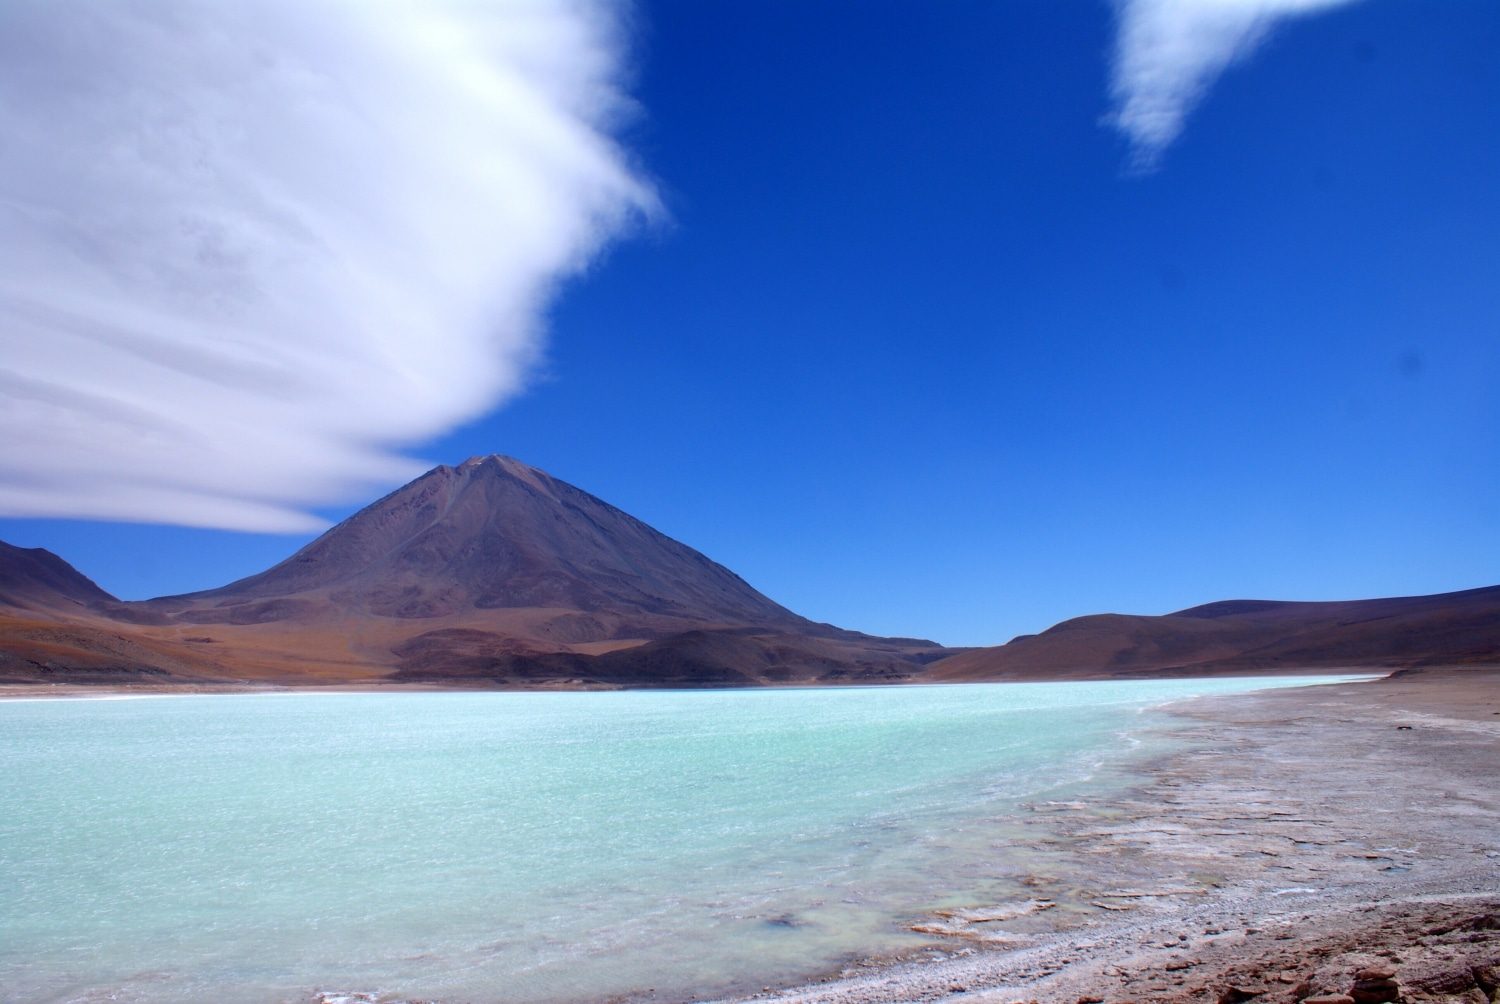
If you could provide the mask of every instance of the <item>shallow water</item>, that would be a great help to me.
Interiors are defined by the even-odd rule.
[[[1003,868],[994,845],[1021,802],[1040,797],[1087,797],[1100,766],[1126,756],[1165,717],[1147,710],[1180,697],[1313,683],[1306,678],[796,690],[534,694],[507,693],[181,696],[125,701],[0,701],[0,1000],[302,1001],[316,989],[361,990],[441,1000],[574,1001],[655,988],[660,999],[806,976],[854,956],[917,944],[904,925],[956,892],[976,890]]]

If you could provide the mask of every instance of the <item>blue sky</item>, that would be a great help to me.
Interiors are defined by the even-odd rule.
[[[404,451],[432,464],[490,452],[508,453],[583,487],[729,566],[776,600],[808,616],[875,633],[927,636],[950,644],[994,644],[1078,614],[1108,610],[1156,613],[1230,596],[1314,599],[1439,592],[1500,582],[1500,59],[1500,7],[1489,0],[1364,0],[1276,22],[1260,45],[1214,80],[1150,170],[1134,170],[1131,143],[1108,122],[1116,22],[1108,4],[1041,0],[863,4],[856,19],[846,3],[702,4],[642,3],[631,20],[624,87],[637,109],[613,134],[660,204],[559,290],[546,314],[546,352],[519,394]],[[4,518],[0,539],[56,550],[117,595],[134,598],[215,586],[282,559],[310,536],[78,520]],[[317,511],[336,520],[380,493],[378,487]]]

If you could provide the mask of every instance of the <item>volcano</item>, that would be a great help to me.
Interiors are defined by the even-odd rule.
[[[1129,678],[1500,663],[1500,587],[1429,596],[1335,602],[1223,601],[1160,616],[1101,614],[1073,619],[1000,647],[955,651],[921,639],[880,638],[811,621],[767,598],[730,570],[579,488],[509,457],[485,456],[433,470],[354,514],[276,566],[218,589],[139,602],[120,602],[53,553],[0,544],[0,684],[37,682],[295,685],[419,685],[512,688],[691,687],[894,682]]]
[[[442,465],[363,509],[267,571],[213,590],[140,602],[118,602],[50,553],[15,571],[40,584],[16,592],[35,597],[29,607],[71,621],[75,629],[178,647],[207,678],[290,683],[405,681],[520,686],[684,686],[908,679],[947,651],[920,639],[881,639],[810,621],[773,602],[725,567],[585,491],[510,457],[483,455],[453,467]]]
[[[314,621],[353,616],[415,621],[456,619],[504,622],[519,636],[580,642],[656,637],[706,627],[776,627],[803,632],[813,625],[765,597],[728,569],[586,492],[507,456],[475,457],[456,467],[440,466],[362,510],[268,571],[211,591],[154,601],[154,607],[196,622]]]

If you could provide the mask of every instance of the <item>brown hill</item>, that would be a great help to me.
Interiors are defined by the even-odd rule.
[[[1093,615],[1067,620],[1037,635],[1022,636],[1003,646],[970,650],[941,660],[930,668],[933,680],[1096,678],[1350,668],[1396,668],[1445,664],[1500,663],[1500,586],[1444,594],[1340,602],[1222,601],[1161,616]]]
[[[76,603],[67,631],[125,665],[153,664],[148,653],[158,650],[172,675],[285,683],[356,683],[388,680],[522,686],[714,686],[785,682],[909,679],[947,651],[928,641],[875,638],[808,621],[763,596],[726,568],[586,492],[511,458],[492,456],[437,468],[357,513],[266,572],[205,592],[135,603],[118,602],[101,591]],[[35,652],[31,640],[17,646],[18,628],[0,623],[0,650]],[[51,657],[44,662],[49,680],[67,676],[67,658]],[[99,675],[98,659],[77,656],[91,680]],[[10,676],[25,675],[12,658]]]
[[[493,456],[436,468],[351,517],[273,568],[216,590],[142,602],[119,602],[52,553],[0,545],[0,682],[244,682],[290,684],[428,684],[525,687],[712,686],[928,680],[1080,679],[1500,662],[1500,587],[1433,596],[1327,603],[1227,600],[1162,616],[1098,615],[1078,618],[1002,646],[956,653],[922,640],[877,638],[808,621],[765,597],[723,566],[587,493],[513,459]]]
[[[66,562],[45,549],[24,549],[0,541],[0,683],[71,682],[134,683],[197,675],[201,667],[175,643],[158,644],[152,640],[135,637],[135,631],[112,624],[99,610],[118,601]]]
[[[440,619],[477,611],[557,611],[529,621],[539,640],[596,641],[625,637],[650,637],[714,624],[808,629],[811,624],[763,596],[726,568],[586,492],[508,457],[486,456],[455,467],[440,466],[352,516],[273,568],[216,590],[152,602],[177,620],[249,622],[322,619],[333,613],[409,620]]]
[[[79,611],[87,611],[97,604],[111,602],[114,598],[58,556],[44,549],[24,549],[0,541],[0,608],[48,613]]]

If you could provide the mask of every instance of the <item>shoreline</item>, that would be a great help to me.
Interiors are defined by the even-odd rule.
[[[1124,768],[1135,780],[1098,804],[1031,805],[1034,838],[1006,849],[1029,858],[1034,908],[982,902],[954,912],[943,959],[864,960],[809,982],[716,1000],[824,1004],[948,1000],[989,1004],[1220,1000],[1295,1001],[1315,992],[1342,993],[1360,970],[1389,964],[1413,991],[1404,1000],[1492,1000],[1481,986],[1474,996],[1424,996],[1423,987],[1459,986],[1474,965],[1500,965],[1500,932],[1486,926],[1500,911],[1500,751],[1500,668],[1482,667],[1401,672],[1375,679],[1176,702],[1159,710],[1185,722],[1169,730],[1184,743],[1170,753]],[[1430,931],[1451,926],[1458,947]]]
[[[1041,1004],[1219,1001],[1233,989],[1240,1001],[1292,1004],[1311,990],[1346,990],[1356,971],[1396,963],[1404,987],[1458,958],[1463,974],[1500,964],[1500,767],[1500,667],[1441,669],[1168,701],[1150,706],[1151,720],[1127,727],[1143,750],[1103,763],[1087,791],[1064,789],[1031,795],[981,841],[994,865],[982,873],[934,874],[925,909],[893,920],[922,943],[879,957],[843,956],[822,973],[804,971],[753,983],[720,984],[709,997],[686,990],[648,991],[643,983],[608,996],[610,1004],[777,1001],[804,1004],[929,1001]],[[85,693],[37,695],[32,700],[209,696],[205,693],[85,689]],[[259,687],[229,691],[260,696],[400,692],[395,688]],[[399,1001],[377,992],[324,993],[297,1000]],[[1490,1003],[1488,993],[1478,997],[1405,997]]]
[[[1173,680],[1261,679],[1300,677],[1358,676],[1374,680],[1405,671],[1386,667],[1335,667],[1308,669],[1270,669],[1209,673],[1192,673],[1173,671],[1133,673],[1126,675],[1086,675],[1049,678],[1023,676],[992,680],[913,680],[879,683],[862,682],[759,685],[755,686],[647,687],[628,686],[550,687],[474,686],[436,682],[337,681],[321,684],[232,681],[174,682],[158,684],[54,683],[0,683],[0,702],[11,700],[115,699],[128,697],[252,694],[477,693],[571,693],[761,691],[825,689],[832,690],[949,687],[997,684],[1031,685],[1044,684],[1139,682]]]

